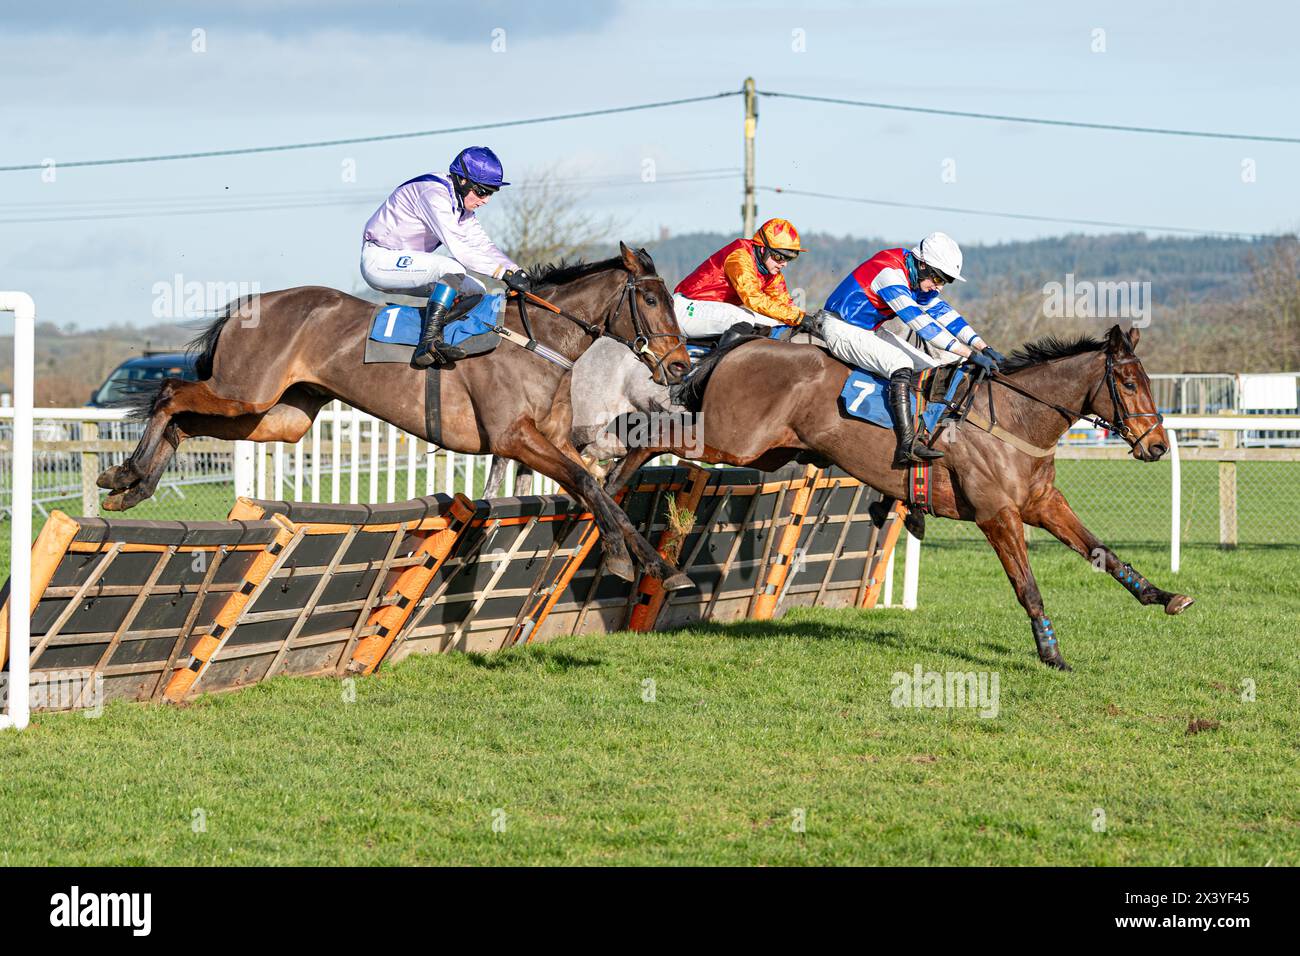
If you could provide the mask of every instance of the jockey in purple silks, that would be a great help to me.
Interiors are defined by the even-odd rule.
[[[429,296],[420,339],[412,361],[419,367],[449,363],[465,357],[464,351],[442,341],[443,327],[456,292],[479,293],[487,291],[480,281],[466,273],[470,270],[500,279],[515,290],[527,290],[530,285],[525,271],[491,241],[474,214],[504,185],[502,164],[489,147],[475,146],[463,149],[452,161],[446,178],[429,173],[400,184],[366,222],[361,260],[361,273],[370,287],[382,292]]]

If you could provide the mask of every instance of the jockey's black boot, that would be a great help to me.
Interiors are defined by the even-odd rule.
[[[897,447],[893,463],[895,467],[905,467],[911,463],[923,463],[943,457],[943,453],[921,444],[916,444],[909,398],[913,376],[912,369],[900,369],[892,374],[889,380],[888,400],[897,439]]]
[[[454,298],[454,290],[441,283],[433,291],[425,310],[421,336],[412,360],[415,367],[426,368],[434,364],[448,364],[466,357],[466,353],[460,348],[446,344],[442,339],[443,330],[451,304]]]

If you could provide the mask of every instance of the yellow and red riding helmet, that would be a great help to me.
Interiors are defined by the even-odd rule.
[[[780,251],[798,253],[807,250],[801,245],[799,232],[791,222],[782,218],[773,218],[765,222],[754,235],[753,240],[756,244]]]

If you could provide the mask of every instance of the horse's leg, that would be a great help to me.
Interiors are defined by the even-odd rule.
[[[1042,599],[1028,560],[1020,515],[1015,508],[1008,506],[1003,508],[992,517],[977,523],[998,556],[1010,581],[1018,599],[1029,615],[1039,658],[1044,663],[1061,670],[1071,669],[1060,653],[1054,627],[1045,614]]]
[[[1102,557],[1106,571],[1119,582],[1143,605],[1160,604],[1169,615],[1178,614],[1193,603],[1193,599],[1185,595],[1170,593],[1154,586],[1138,572],[1118,558],[1115,553],[1088,530],[1073,511],[1059,489],[1052,488],[1050,492],[1026,510],[1025,519],[1029,524],[1043,528],[1096,566],[1097,558]]]
[[[508,468],[508,460],[500,455],[493,455],[483,494],[484,499],[492,499],[500,496],[500,492]]]
[[[539,472],[559,482],[591,512],[600,532],[600,538],[608,571],[626,580],[634,580],[635,572],[628,555],[624,539],[631,545],[632,551],[647,573],[662,580],[665,590],[677,590],[692,586],[690,580],[662,558],[636,530],[620,507],[601,489],[600,485],[581,465],[551,444],[532,422],[525,420],[513,429],[504,452]]]
[[[166,467],[181,442],[189,437],[208,437],[226,440],[239,440],[296,442],[307,432],[318,411],[328,399],[292,389],[285,397],[285,401],[264,412],[241,415],[233,418],[187,412],[174,417],[165,428],[163,440],[158,443],[139,480],[126,487],[117,489],[104,500],[102,507],[109,511],[125,511],[153,495]]]
[[[276,404],[279,395],[260,403],[221,398],[212,391],[209,381],[191,382],[170,378],[163,381],[150,407],[150,415],[144,432],[130,458],[121,465],[105,470],[97,479],[98,486],[121,493],[140,483],[152,472],[168,429],[174,416],[187,412],[226,417],[260,414]],[[134,498],[137,503],[144,498]]]
[[[622,490],[635,472],[658,452],[652,449],[640,448],[634,448],[623,458],[619,462],[607,478],[604,488],[605,493],[612,498]]]

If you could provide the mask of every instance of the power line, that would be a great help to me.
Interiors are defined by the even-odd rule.
[[[1061,217],[916,203],[849,196],[771,186],[758,186],[760,190],[782,194],[890,207],[944,212],[1028,221],[1034,221],[1200,235],[1215,235],[1249,240],[1287,238],[1287,236],[1180,227]]]
[[[277,145],[105,159],[85,160],[56,163],[56,168],[96,167],[268,153],[380,142],[530,125],[685,105],[740,95],[740,91],[725,91],[714,94],[545,116],[419,131]],[[34,171],[46,168],[44,164],[0,166],[0,172]]]
[[[15,224],[76,222],[274,211],[352,206],[375,207],[388,193],[380,193],[328,198],[330,193],[304,192],[300,194],[288,193],[252,194],[237,198],[232,196],[230,202],[214,205],[221,197],[188,197],[208,200],[206,204],[186,207],[169,200],[141,201],[149,204],[138,208],[106,206],[93,202],[79,210],[65,208],[66,215],[41,216],[29,215],[38,210],[24,209],[8,210],[0,207],[0,218],[0,225]],[[578,184],[588,189],[686,184],[734,178],[735,169],[710,172],[700,175],[666,174],[651,182],[635,179],[581,181],[555,180],[558,185]],[[520,183],[520,187],[527,189],[534,184]],[[274,201],[252,202],[260,198]]]
[[[1229,133],[1064,120],[922,107],[773,91],[761,90],[759,95],[797,100],[884,110],[1039,125],[1187,137],[1300,144],[1300,137]]]

